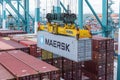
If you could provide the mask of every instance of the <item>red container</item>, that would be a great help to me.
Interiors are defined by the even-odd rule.
[[[107,63],[106,68],[106,74],[110,74],[114,72],[114,63]]]
[[[77,68],[77,69],[81,68],[82,64],[82,62],[76,62],[72,61],[72,68]]]
[[[72,70],[64,70],[63,73],[63,78],[66,80],[72,80],[73,76],[72,75]]]
[[[93,73],[87,71],[83,69],[82,70],[82,75],[86,76],[90,79],[87,80],[105,80],[105,75],[101,75],[101,76],[95,74],[91,74]]]
[[[53,65],[53,59],[49,59],[45,60],[42,60],[48,63],[49,64]]]
[[[106,48],[107,50],[114,51],[114,39],[106,39],[106,45],[107,43]]]
[[[27,32],[15,30],[0,30],[0,36],[5,37],[10,36],[8,35],[19,34],[25,34]]]
[[[106,69],[105,64],[99,64],[93,61],[85,61],[83,66],[81,67],[87,71],[100,76],[100,75],[104,75],[105,73],[105,67]]]
[[[58,58],[53,58],[53,66],[54,66],[60,69],[61,70],[63,70],[63,57],[56,57]]]
[[[24,41],[28,40],[23,37],[19,37],[21,36],[17,37],[13,37],[9,39],[11,40],[19,43],[20,41]]]
[[[39,73],[33,69],[29,66],[19,60],[12,56],[7,53],[3,52],[0,53],[1,54],[0,57],[0,63],[6,68],[14,75],[19,78],[19,77],[23,77],[33,75],[35,75]]]
[[[82,73],[81,68],[76,68],[74,69],[73,67],[72,76],[73,76],[73,80],[81,80],[82,76]]]
[[[1,65],[0,66],[0,80],[14,80],[15,78],[10,72]]]
[[[40,57],[41,55],[40,51],[38,54],[37,51],[37,43],[29,40],[25,41],[20,41],[20,43],[30,48],[30,55],[37,57]]]
[[[98,51],[93,51],[92,58],[93,61],[100,64],[101,63],[105,64],[106,62],[106,51],[102,51],[96,52]]]
[[[107,51],[106,59],[107,63],[113,63],[114,61],[114,51]]]
[[[71,70],[72,69],[72,65],[73,61],[69,60],[70,59],[63,58],[63,70]]]
[[[4,46],[2,45],[0,45],[1,52],[2,51],[15,50],[21,50],[27,53],[29,53],[29,48],[26,46],[24,46],[16,42],[9,40],[1,40],[0,43],[2,44],[3,42]]]
[[[114,80],[114,76],[113,73],[111,74],[106,74],[106,79],[104,80]]]
[[[97,51],[104,50],[105,52],[106,47],[106,43],[105,39],[95,38],[96,39],[92,39],[93,51]]]
[[[57,75],[59,75],[59,72],[58,68],[55,68],[55,67],[44,62],[35,58],[34,57],[24,53],[24,52],[17,50],[13,50],[15,51],[8,51],[8,53],[12,56],[13,56],[23,62],[27,65],[31,67],[38,72],[39,72],[40,76],[41,76],[41,79],[44,79],[42,78],[43,76],[47,76],[51,80],[52,80],[51,77],[49,77],[50,76],[53,76],[53,73],[58,73],[58,74],[54,74],[55,77],[56,75],[56,80],[59,80],[60,78],[61,77]]]

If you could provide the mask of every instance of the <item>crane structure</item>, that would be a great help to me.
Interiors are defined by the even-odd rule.
[[[23,0],[24,2],[24,4],[21,4],[21,0],[0,0],[0,4],[2,5],[2,10],[3,14],[2,12],[3,18],[2,16],[3,22],[2,20],[3,24],[2,22],[2,28],[4,29],[8,29],[8,26],[6,24],[7,17],[6,16],[7,11],[9,15],[13,15],[12,16],[15,21],[15,26],[17,26],[17,30],[23,30],[29,33],[34,32],[33,29],[34,31],[33,27],[34,29],[33,25],[34,27],[34,22],[35,22],[34,18],[30,15],[29,10],[29,0]],[[7,5],[13,10],[15,14],[14,14],[10,11],[6,5]],[[24,13],[24,14],[23,16],[20,12],[20,8],[23,9]],[[17,7],[14,7],[16,6],[12,3],[14,1],[16,5],[17,3]],[[30,25],[30,19],[33,23]],[[17,17],[15,15],[16,13]],[[32,30],[31,27],[30,26],[32,26]]]

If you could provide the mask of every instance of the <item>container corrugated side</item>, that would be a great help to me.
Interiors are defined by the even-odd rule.
[[[0,80],[11,80],[15,78],[11,73],[0,64]]]
[[[22,77],[26,76],[35,75],[39,73],[33,69],[29,66],[17,59],[9,54],[5,52],[1,52],[0,55],[0,63],[5,67],[14,75],[17,77]]]
[[[42,47],[41,48],[51,52],[58,55],[65,57],[74,61],[78,61],[77,62],[81,61],[90,60],[91,58],[91,53],[92,55],[91,50],[92,52],[91,48],[91,45],[85,45],[86,41],[85,43],[86,40],[90,40],[89,42],[92,40],[88,38],[82,39],[77,40],[76,38],[68,36],[64,36],[52,34],[44,31],[39,31],[38,34],[37,39],[38,39],[37,43],[38,41],[38,47]],[[86,53],[85,51],[89,46],[89,51]]]
[[[40,72],[41,73],[53,71],[57,71],[58,69],[59,68],[55,68],[55,67],[44,62],[38,59],[36,59],[36,58],[29,55],[19,50],[15,50],[13,51],[8,51],[9,54],[15,57],[21,61],[35,69],[35,70]]]

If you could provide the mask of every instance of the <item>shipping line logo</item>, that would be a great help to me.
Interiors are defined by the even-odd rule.
[[[42,44],[43,46],[44,42],[44,36],[40,36],[40,44]]]
[[[69,50],[70,44],[58,41],[46,38],[43,37],[45,36],[40,36],[40,44],[42,45],[46,45],[52,47],[57,48],[61,50],[63,50],[69,52],[70,52],[70,48]]]

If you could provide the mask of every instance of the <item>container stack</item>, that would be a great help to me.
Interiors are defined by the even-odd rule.
[[[0,75],[0,79],[3,80],[60,80],[59,69],[46,63],[31,56],[19,50],[14,50],[12,51],[0,52],[1,56],[0,54],[0,64],[1,62],[0,68],[1,69],[0,71],[4,71],[2,72],[0,73],[2,74],[6,74],[3,76]]]
[[[29,47],[30,51],[30,55],[34,56],[35,57],[40,57],[41,55],[41,51],[38,51],[41,49],[38,49],[37,44],[36,42],[28,40],[24,41],[20,41],[20,44],[24,44],[22,45]]]
[[[42,50],[42,60],[43,60],[48,63],[58,68],[59,68],[60,72],[60,77],[64,79],[65,80],[81,80],[81,76],[82,78],[81,73],[82,75],[81,68],[81,62],[75,62],[66,58],[59,56],[45,50]]]
[[[106,80],[113,80],[113,77],[114,73],[113,75],[114,71],[114,55],[113,57],[114,53],[114,39],[106,39],[106,45],[107,43],[106,48]]]
[[[11,40],[18,43],[28,47],[30,51],[29,50],[29,54],[35,57],[40,57],[41,55],[41,48],[37,47],[37,42],[29,40],[25,37],[23,36],[14,36],[10,37],[10,39]]]
[[[105,80],[105,71],[106,57],[106,51],[105,47],[106,47],[105,43],[106,43],[104,39],[103,39],[96,38],[92,40],[93,42],[92,41],[93,49],[92,60],[90,61],[86,61],[84,62],[83,71],[85,74],[86,75],[89,77],[91,78],[89,79],[96,80]]]
[[[8,37],[9,35],[18,34],[26,34],[26,32],[17,30],[0,30],[0,36],[4,37]]]
[[[98,37],[94,37],[92,41],[93,49],[92,60],[90,61],[85,61],[83,67],[82,65],[83,73],[83,74],[93,80],[113,80],[113,70],[114,68],[113,66],[114,62],[113,64],[114,60],[113,58],[114,48],[114,41],[115,40],[106,38]]]
[[[21,50],[27,53],[29,53],[29,48],[28,47],[23,45],[10,40],[0,39],[0,52],[3,51],[17,50]]]

